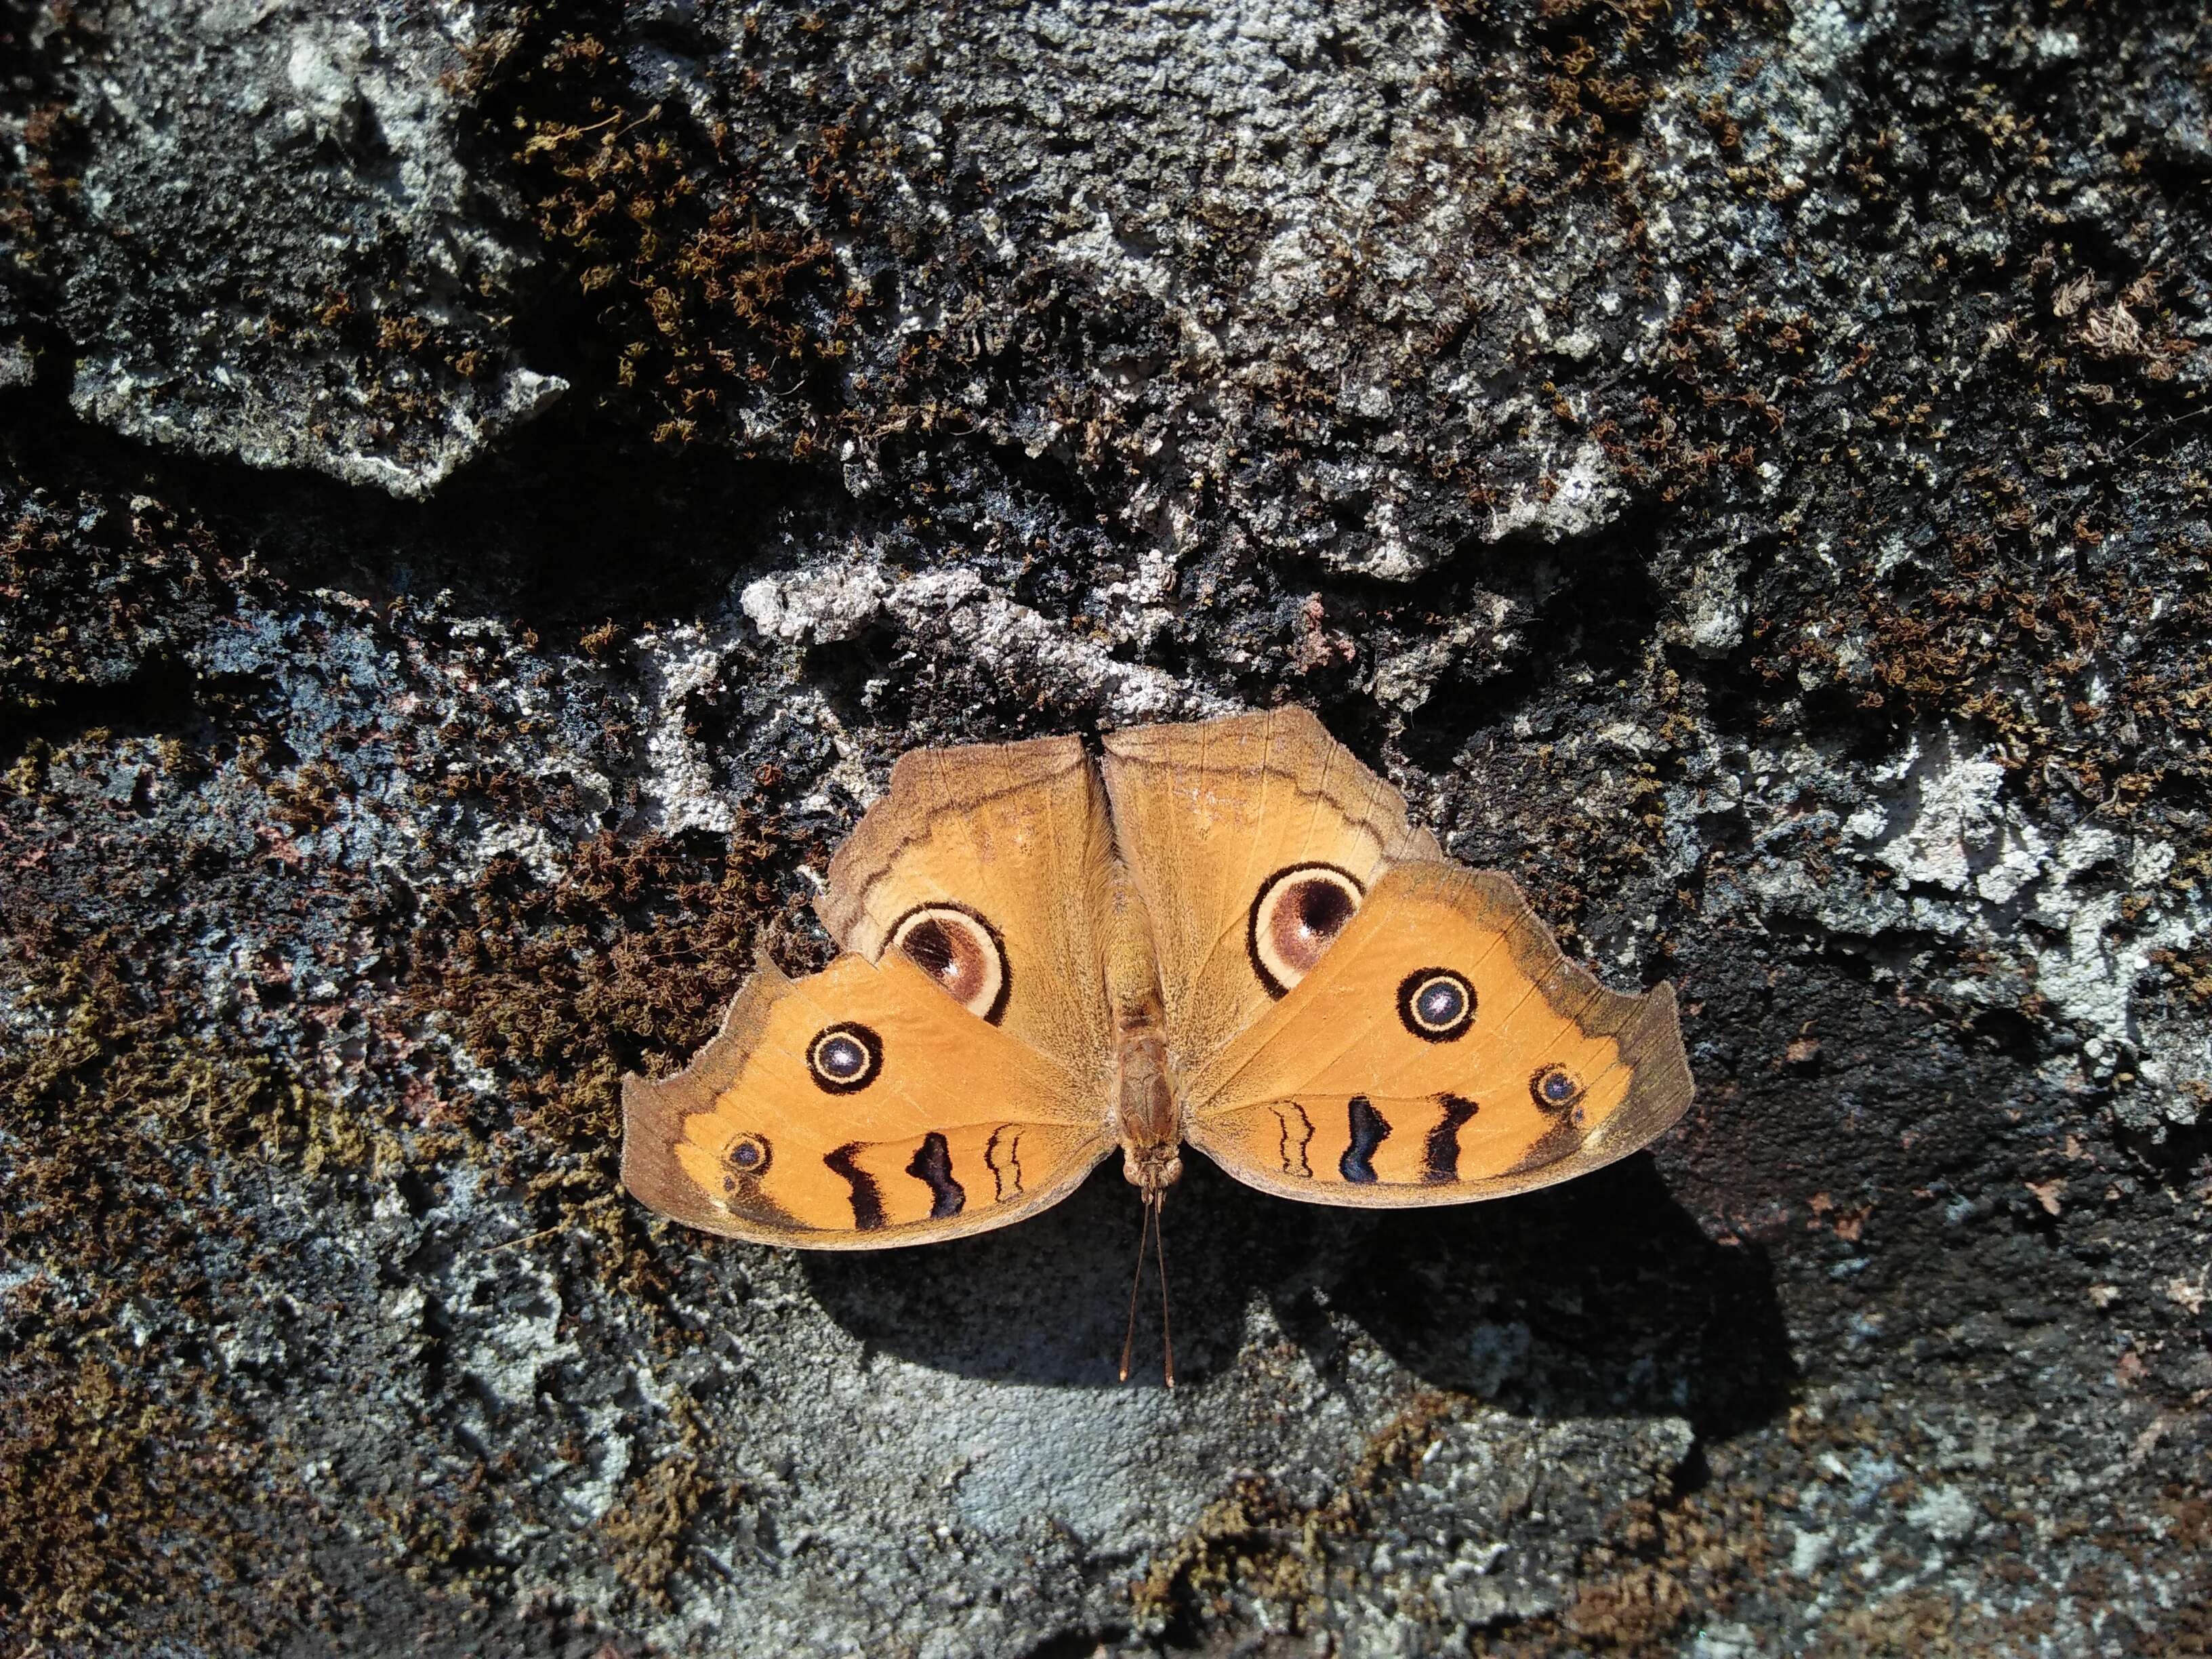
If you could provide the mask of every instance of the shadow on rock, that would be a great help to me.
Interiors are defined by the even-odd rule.
[[[1331,1372],[1346,1323],[1359,1328],[1423,1381],[1544,1415],[1680,1412],[1704,1434],[1725,1434],[1771,1416],[1784,1402],[1796,1373],[1765,1253],[1709,1241],[1642,1157],[1547,1192],[1484,1204],[1382,1213],[1288,1203],[1243,1188],[1194,1155],[1165,1213],[1179,1379],[1196,1384],[1231,1361],[1247,1335],[1249,1310],[1267,1304],[1280,1331]],[[856,1336],[900,1358],[968,1376],[1067,1386],[1115,1386],[1140,1212],[1115,1158],[1055,1210],[1004,1231],[930,1248],[805,1258],[809,1282],[825,1311]],[[1137,1379],[1158,1377],[1158,1288],[1149,1269],[1139,1305]]]
[[[995,1381],[1115,1387],[1141,1212],[1115,1153],[1068,1200],[1036,1218],[1002,1230],[945,1244],[878,1253],[822,1254],[803,1259],[811,1286],[825,1311],[854,1334],[890,1354],[934,1368]],[[1260,1274],[1243,1257],[1250,1229],[1239,1212],[1224,1209],[1211,1182],[1195,1202],[1188,1179],[1170,1197],[1165,1218],[1179,1380],[1198,1380],[1235,1353],[1243,1326],[1243,1310]],[[1160,1361],[1158,1284],[1148,1257],[1133,1378],[1157,1385]]]
[[[1384,1215],[1351,1254],[1328,1296],[1401,1363],[1425,1380],[1546,1417],[1665,1412],[1686,1416],[1702,1437],[1728,1436],[1773,1416],[1785,1403],[1797,1374],[1766,1253],[1754,1246],[1717,1244],[1671,1197],[1649,1158],[1640,1156],[1559,1187],[1494,1203]],[[1316,1313],[1277,1304],[1285,1328],[1302,1335]]]

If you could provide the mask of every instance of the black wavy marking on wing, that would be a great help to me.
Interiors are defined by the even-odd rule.
[[[873,1176],[858,1166],[854,1156],[863,1146],[858,1142],[843,1145],[823,1156],[824,1165],[849,1182],[855,1228],[865,1231],[880,1229],[887,1224],[879,1188]]]
[[[946,1139],[943,1133],[933,1131],[927,1134],[911,1162],[907,1165],[906,1173],[926,1182],[932,1193],[931,1219],[940,1219],[959,1215],[964,1207],[964,1189],[953,1177]]]
[[[1426,1184],[1443,1184],[1456,1180],[1459,1152],[1458,1133],[1462,1126],[1473,1118],[1479,1109],[1477,1103],[1448,1092],[1437,1097],[1444,1114],[1443,1121],[1429,1132],[1425,1140],[1422,1180]]]
[[[1302,1107],[1294,1103],[1286,1103],[1285,1107],[1273,1108],[1280,1126],[1279,1155],[1285,1174],[1310,1179],[1312,1173],[1307,1157],[1307,1151],[1315,1133],[1313,1124]],[[1299,1131],[1294,1134],[1291,1124],[1291,1114],[1297,1118]]]
[[[1374,1152],[1391,1133],[1390,1127],[1365,1096],[1353,1096],[1347,1103],[1350,1142],[1339,1162],[1340,1173],[1346,1182],[1359,1184],[1373,1184],[1378,1180],[1371,1161]]]
[[[993,1132],[986,1146],[985,1160],[994,1178],[994,1201],[1003,1202],[1011,1194],[1018,1194],[1024,1187],[1018,1156],[1020,1133],[1013,1125],[1001,1125]],[[1004,1141],[1003,1164],[1001,1149]]]

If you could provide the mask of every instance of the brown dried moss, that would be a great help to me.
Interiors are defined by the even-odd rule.
[[[1616,1516],[1612,1538],[1592,1549],[1581,1565],[1582,1587],[1559,1621],[1564,1632],[1604,1649],[1629,1653],[1673,1650],[1673,1639],[1693,1620],[1728,1616],[1740,1592],[1768,1575],[1771,1552],[1762,1499],[1725,1484],[1680,1499],[1638,1500]]]
[[[1131,1589],[1137,1620],[1178,1642],[1199,1641],[1207,1628],[1241,1626],[1238,1603],[1263,1603],[1271,1626],[1295,1631],[1314,1626],[1358,1569],[1358,1541],[1386,1510],[1391,1489],[1418,1474],[1425,1455],[1462,1404],[1454,1395],[1428,1390],[1374,1438],[1346,1486],[1317,1505],[1298,1506],[1265,1479],[1248,1479],[1205,1510],[1197,1524]],[[1739,1595],[1771,1572],[1764,1503],[1747,1489],[1720,1483],[1679,1498],[1668,1492],[1632,1503],[1609,1518],[1606,1537],[1586,1551],[1577,1567],[1576,1596],[1563,1611],[1486,1634],[1484,1652],[1522,1659],[1581,1653],[1656,1656],[1675,1652],[1680,1636],[1697,1620],[1728,1615]]]
[[[479,56],[474,72],[498,102],[513,101],[521,142],[510,158],[536,226],[613,355],[599,366],[601,397],[665,443],[737,437],[739,414],[773,397],[796,459],[817,452],[840,398],[834,387],[870,296],[846,284],[827,240],[763,199],[759,188],[764,165],[833,210],[853,192],[848,169],[866,148],[847,125],[819,126],[793,158],[750,156],[726,123],[702,126],[679,108],[636,100],[616,48],[592,28],[590,7],[532,9]]]
[[[2178,545],[2170,550],[2179,601],[2165,605],[2130,581],[2124,567],[2052,570],[2021,543],[2017,491],[1984,470],[1992,513],[2003,513],[2006,529],[1962,532],[1924,561],[1925,590],[1909,593],[1876,576],[1868,557],[1839,595],[1836,625],[1820,635],[1761,623],[1753,627],[1763,674],[1770,683],[1836,678],[1838,640],[1860,641],[1866,662],[1848,682],[1857,706],[1897,720],[1964,714],[1991,734],[2023,788],[2038,798],[2057,788],[2119,817],[2162,793],[2202,797],[2212,783],[2212,550]],[[2129,634],[2130,671],[2108,696],[2091,700],[2088,681],[2112,668],[2112,649]]]
[[[263,1241],[224,1196],[245,1164],[266,1158],[301,1170],[410,1165],[429,1177],[460,1158],[540,1194],[550,1224],[585,1237],[601,1272],[643,1289],[659,1282],[641,1222],[617,1195],[618,1078],[629,1066],[665,1071],[705,1038],[750,962],[755,937],[787,938],[775,890],[752,873],[775,843],[751,833],[730,844],[704,837],[586,842],[557,880],[502,862],[465,890],[415,896],[411,915],[362,891],[346,921],[375,940],[397,981],[369,1047],[401,1067],[397,1091],[365,1090],[340,1106],[307,1085],[283,1056],[225,1030],[198,963],[178,947],[166,908],[145,906],[143,860],[96,869],[33,867],[0,915],[0,968],[17,1024],[0,1056],[0,1142],[8,1151],[9,1203],[0,1213],[0,1257],[52,1271],[14,1291],[0,1371],[0,1624],[94,1647],[158,1631],[242,1652],[277,1626],[270,1597],[294,1596],[300,1616],[355,1622],[360,1609],[292,1571],[232,1568],[320,1537],[328,1518],[294,1509],[287,1464],[264,1449],[190,1335],[226,1324],[254,1292]],[[482,1573],[480,1529],[500,1501],[496,1483],[484,1492],[410,1494],[384,1515],[393,1558],[435,1595]],[[618,1523],[617,1567],[649,1599],[680,1559],[682,1524],[699,1497],[674,1488],[635,1492]],[[31,738],[0,797],[13,820],[77,811],[46,781],[106,740],[79,732],[64,749]],[[423,1019],[433,1018],[508,1085],[500,1103],[438,1078],[437,1047],[420,1042]],[[270,786],[275,818],[312,827],[331,811],[336,779],[310,764]],[[144,935],[92,927],[80,918],[127,904],[153,917]]]
[[[503,1114],[466,1101],[459,1108],[501,1178],[554,1200],[547,1224],[574,1223],[598,1243],[602,1268],[635,1291],[657,1286],[662,1279],[635,1207],[617,1201],[621,1076],[630,1069],[659,1075],[679,1067],[713,1033],[729,1000],[752,969],[756,940],[787,944],[801,926],[761,872],[776,855],[776,842],[750,826],[727,842],[652,836],[628,844],[606,835],[580,846],[558,879],[548,883],[518,859],[496,859],[470,887],[432,896],[411,935],[415,971],[404,994],[418,1010],[434,1015],[504,1086]]]
[[[73,1269],[102,1267],[152,1271],[189,1256],[192,1243],[215,1231],[250,1241],[247,1225],[216,1200],[205,1155],[211,1151],[301,1154],[317,1113],[308,1091],[267,1057],[228,1055],[204,1048],[163,988],[143,983],[133,965],[143,955],[109,932],[77,940],[57,923],[34,918],[9,940],[21,976],[15,994],[48,1028],[0,1058],[0,1110],[15,1147],[9,1206],[0,1212],[0,1249],[29,1263],[66,1258]],[[196,1317],[207,1312],[204,1285],[167,1286]]]
[[[94,1633],[137,1605],[191,1598],[212,1553],[203,1540],[177,1539],[179,1496],[188,1489],[209,1495],[187,1450],[201,1435],[176,1412],[157,1401],[106,1344],[70,1355],[43,1343],[35,1357],[17,1352],[0,1369],[0,1625],[35,1643]],[[17,1297],[9,1310],[11,1322],[27,1315],[31,1297]]]
[[[1267,1603],[1292,1632],[1303,1627],[1325,1605],[1336,1548],[1363,1528],[1388,1491],[1412,1475],[1459,1406],[1453,1395],[1424,1389],[1370,1440],[1346,1485],[1318,1504],[1298,1504],[1265,1476],[1247,1477],[1205,1509],[1195,1524],[1129,1588],[1138,1623],[1187,1644],[1204,1627],[1234,1617],[1236,1600]]]
[[[0,1211],[0,1255],[35,1270],[8,1298],[9,1346],[0,1358],[0,1621],[39,1639],[80,1640],[149,1614],[171,1632],[242,1650],[263,1626],[231,1595],[264,1528],[290,1524],[270,1505],[282,1477],[269,1468],[249,1425],[222,1400],[218,1379],[177,1352],[167,1335],[131,1333],[134,1309],[199,1324],[217,1319],[221,1294],[202,1264],[209,1245],[254,1245],[254,1230],[216,1193],[208,1156],[301,1149],[309,1134],[311,1097],[270,1061],[212,1054],[196,1043],[169,1000],[138,982],[112,935],[77,942],[51,924],[31,924],[13,938],[17,1001],[51,1028],[0,1053],[0,1127],[9,1152],[9,1204]],[[258,1607],[285,1593],[280,1572],[253,1589]]]
[[[726,1512],[743,1497],[739,1483],[708,1472],[718,1459],[714,1437],[706,1431],[687,1401],[679,1401],[677,1413],[680,1431],[677,1445],[629,1485],[621,1499],[598,1522],[596,1532],[611,1551],[615,1571],[642,1602],[665,1613],[674,1606],[666,1589],[672,1577],[686,1565],[690,1529],[702,1513]]]

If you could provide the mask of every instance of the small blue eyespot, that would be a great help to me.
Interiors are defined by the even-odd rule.
[[[1474,988],[1462,975],[1449,969],[1430,968],[1417,970],[1402,980],[1398,989],[1398,1008],[1401,1021],[1411,1034],[1428,1042],[1444,1042],[1458,1038],[1469,1028],[1476,1009]]]
[[[872,1030],[855,1022],[844,1022],[825,1028],[815,1036],[807,1051],[808,1066],[816,1085],[830,1093],[849,1093],[866,1087],[874,1080],[883,1064],[882,1040]]]
[[[1584,1085],[1572,1073],[1562,1066],[1554,1065],[1539,1069],[1531,1078],[1531,1094],[1537,1105],[1548,1110],[1560,1110],[1578,1104],[1586,1091]]]
[[[1419,1012],[1424,1023],[1436,1026],[1449,1025],[1458,1018],[1465,1005],[1465,995],[1453,981],[1439,980],[1431,983],[1419,997]]]

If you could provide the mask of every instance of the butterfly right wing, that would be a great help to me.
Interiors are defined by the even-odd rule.
[[[1170,1062],[1185,1077],[1288,993],[1347,922],[1384,872],[1400,863],[1442,860],[1435,838],[1407,823],[1405,799],[1334,738],[1309,710],[1291,708],[1197,723],[1132,728],[1106,737],[1103,770],[1120,851],[1144,900],[1156,942]]]

